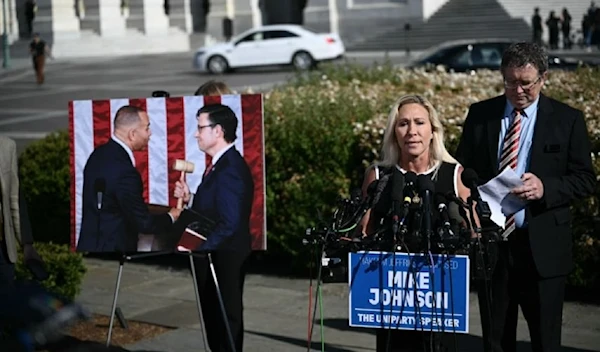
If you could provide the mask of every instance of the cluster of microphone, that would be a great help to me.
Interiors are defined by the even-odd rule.
[[[361,250],[406,251],[413,253],[456,253],[460,251],[467,251],[483,237],[495,236],[495,229],[485,229],[478,225],[487,221],[491,215],[490,207],[483,200],[478,192],[479,178],[475,171],[467,168],[462,172],[461,181],[471,192],[471,196],[465,200],[459,198],[454,190],[444,191],[436,190],[436,184],[429,175],[417,175],[413,172],[403,173],[394,167],[392,172],[383,173],[367,187],[366,197],[362,197],[360,191],[353,192],[351,197],[341,200],[330,222],[308,229],[303,240],[303,244],[321,244],[331,250],[343,248],[350,251]],[[374,227],[366,234],[359,229],[365,224],[361,221],[369,209]],[[479,220],[475,221],[475,213]]]

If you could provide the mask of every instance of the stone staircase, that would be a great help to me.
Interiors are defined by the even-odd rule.
[[[560,0],[499,0],[502,6],[511,17],[523,19],[530,26],[534,7],[539,7],[543,23],[549,17],[549,13],[552,9],[560,17],[562,14],[562,10],[566,7],[572,17],[571,28],[571,33],[577,37],[581,35],[581,22],[590,4],[591,0],[572,0],[568,1]],[[544,25],[543,40],[548,41],[548,31],[546,26]],[[597,6],[600,3],[596,1]]]
[[[522,18],[513,18],[497,0],[450,0],[429,18],[427,22],[412,20],[411,29],[408,33],[404,30],[404,22],[400,22],[395,28],[373,36],[353,45],[349,46],[349,50],[366,51],[387,51],[404,50],[408,47],[412,50],[422,50],[447,41],[464,39],[507,38],[515,40],[525,40],[531,38],[531,31],[526,21]]]
[[[102,37],[90,30],[82,30],[80,38],[76,40],[64,41],[53,43],[52,52],[55,57],[60,58],[66,57],[71,58],[84,57],[105,56],[109,57],[129,55],[141,55],[180,52],[185,52],[189,51],[190,45],[188,35],[179,29],[171,27],[166,35],[156,36],[151,36],[145,35],[138,30],[133,28],[127,28],[125,36],[115,37]]]

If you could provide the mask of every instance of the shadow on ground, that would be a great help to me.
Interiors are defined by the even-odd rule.
[[[460,351],[461,352],[481,352],[483,349],[483,342],[482,337],[465,334],[455,334],[455,338],[450,333],[447,340],[448,352]],[[323,324],[324,326],[342,331],[352,331],[375,334],[377,329],[356,328],[348,326],[348,321],[345,319],[324,319]],[[519,341],[517,344],[517,352],[529,352],[532,350],[532,346],[530,342]],[[582,349],[570,347],[564,347],[560,350],[563,352],[593,352],[593,350]],[[314,336],[318,336],[319,327],[317,324],[320,322],[315,322],[314,332]],[[320,342],[316,343],[320,346]]]

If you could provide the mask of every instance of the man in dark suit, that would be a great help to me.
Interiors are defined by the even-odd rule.
[[[248,165],[234,146],[238,122],[234,112],[227,106],[219,104],[203,106],[197,113],[198,127],[196,137],[200,149],[212,158],[212,163],[208,165],[202,181],[193,197],[183,179],[178,182],[174,191],[175,197],[182,198],[186,204],[190,203],[192,209],[215,220],[216,228],[207,235],[207,240],[197,250],[211,253],[220,290],[223,297],[225,309],[235,346],[235,351],[243,351],[243,288],[245,276],[245,262],[251,252],[251,238],[249,224],[254,192],[254,184]],[[232,351],[222,317],[215,287],[211,274],[208,259],[203,258],[195,262],[201,302],[208,340],[211,351]]]
[[[154,233],[168,231],[182,210],[173,208],[167,213],[159,215],[151,215],[143,199],[143,185],[141,177],[135,166],[134,152],[146,148],[151,134],[147,112],[132,106],[124,106],[117,111],[114,122],[114,134],[108,142],[95,149],[90,156],[84,169],[84,176],[81,227],[77,250],[89,252],[137,252],[138,233]],[[98,196],[100,192],[102,195],[100,200]]]
[[[547,77],[548,64],[546,50],[534,43],[517,43],[510,46],[503,55],[501,70],[504,80],[505,94],[485,101],[473,104],[470,108],[456,156],[464,167],[475,169],[483,184],[507,167],[512,167],[521,178],[523,185],[511,191],[527,203],[526,207],[514,214],[507,214],[506,224],[499,247],[499,259],[489,284],[491,305],[487,305],[484,292],[480,292],[480,304],[486,351],[516,351],[516,330],[519,304],[528,323],[533,351],[560,351],[562,312],[566,277],[572,269],[572,240],[569,206],[570,202],[591,195],[596,181],[591,159],[591,146],[582,112],[540,93]]]

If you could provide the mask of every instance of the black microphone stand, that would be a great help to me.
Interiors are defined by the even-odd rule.
[[[483,278],[483,287],[478,288],[484,290],[484,296],[485,304],[487,307],[487,315],[490,333],[493,331],[493,320],[491,308],[491,292],[488,284],[489,280],[487,274],[487,269],[484,250],[481,239],[483,232],[482,227],[477,225],[475,221],[473,208],[474,202],[472,195],[466,200],[469,207],[469,214],[471,225],[471,229],[476,233],[475,244],[476,249],[474,249],[475,259],[475,268],[474,272],[477,276],[477,268],[480,267]],[[480,222],[490,220],[488,214],[485,210],[489,210],[489,206],[484,202],[482,201],[475,205],[475,210],[480,218]]]

